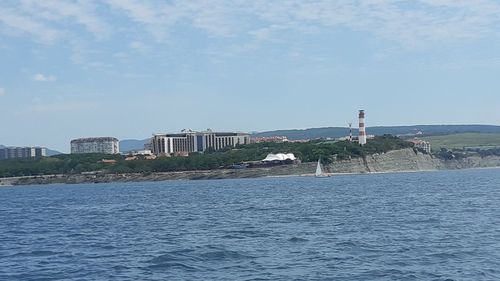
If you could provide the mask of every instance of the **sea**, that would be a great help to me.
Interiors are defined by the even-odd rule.
[[[291,177],[248,179],[28,186],[0,187],[0,280],[444,280],[500,280],[500,169],[331,176],[327,178]]]

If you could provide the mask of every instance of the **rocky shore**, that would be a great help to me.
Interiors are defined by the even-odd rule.
[[[155,173],[98,174],[50,175],[12,178],[0,178],[0,186],[15,185],[48,184],[61,183],[66,184],[89,183],[124,182],[151,181],[182,180],[222,179],[245,178],[253,178],[273,176],[308,175],[312,175],[315,170],[316,163],[302,163],[298,164],[284,165],[265,168],[239,169],[222,169],[203,171],[190,171]],[[444,170],[493,167],[500,167],[500,156],[481,157],[477,156],[472,156],[457,160],[442,160],[427,154],[415,153],[413,149],[403,149],[381,154],[377,154],[345,161],[336,161],[324,167],[325,171],[332,174],[396,172]]]
[[[359,158],[346,161],[337,161],[328,166],[329,171],[337,173],[359,173],[382,172],[426,171],[439,170],[470,169],[473,168],[500,167],[500,156],[495,156],[481,157],[476,155],[458,159],[445,160],[433,157],[432,155],[424,154],[420,152],[416,153],[413,149],[404,149],[387,152],[383,154],[377,154],[368,156],[364,158]]]
[[[225,169],[175,172],[149,173],[104,174],[93,174],[49,175],[11,178],[0,178],[0,186],[4,185],[20,185],[64,183],[65,184],[92,183],[123,182],[152,181],[177,180],[193,180],[216,179],[249,178],[254,178],[270,176],[282,176],[295,175],[312,174],[315,169],[315,163],[303,163],[294,165],[285,165],[266,168],[238,169]]]

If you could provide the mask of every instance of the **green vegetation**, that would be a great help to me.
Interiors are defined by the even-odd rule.
[[[430,142],[433,151],[441,151],[442,148],[449,149],[458,149],[477,148],[488,149],[493,148],[500,147],[500,134],[494,133],[462,133],[460,134],[455,134],[435,136],[422,137],[422,139]]]
[[[495,133],[500,134],[500,126],[486,125],[416,125],[412,126],[386,126],[368,127],[367,129],[369,134],[380,135],[388,134],[395,135],[400,135],[413,134],[419,131],[423,132],[426,136],[437,135],[455,134],[462,133]],[[280,130],[256,133],[254,136],[286,136],[289,140],[306,139],[313,139],[331,137],[341,137],[346,135],[349,133],[349,129],[345,127],[325,127],[321,128],[313,128],[301,130],[300,129],[290,130]],[[357,129],[354,127],[354,133],[357,133]]]
[[[476,153],[478,153],[478,155],[482,157],[493,156],[500,156],[500,147],[496,148],[495,148],[483,150],[475,150]]]
[[[486,157],[491,156],[500,156],[500,147],[495,148],[487,149],[474,148],[458,149],[453,149],[449,150],[442,147],[438,152],[434,153],[435,156],[441,159],[448,160],[453,160],[453,159],[457,160],[472,156]]]
[[[0,161],[0,177],[27,176],[53,174],[79,174],[83,172],[122,173],[142,173],[216,169],[226,167],[238,163],[263,160],[268,153],[292,153],[303,162],[314,162],[321,158],[323,163],[328,163],[332,161],[360,157],[366,155],[386,152],[392,150],[413,147],[411,143],[389,135],[385,135],[368,141],[367,145],[361,147],[355,143],[347,141],[334,142],[330,141],[314,141],[303,143],[265,143],[251,144],[221,151],[213,151],[202,154],[193,152],[189,157],[165,157],[149,160],[142,158],[130,161],[125,161],[125,156],[117,155],[85,154],[73,155],[60,155],[35,159],[14,159]],[[116,160],[115,164],[103,163],[101,159]]]

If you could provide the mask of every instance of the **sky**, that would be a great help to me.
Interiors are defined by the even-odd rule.
[[[181,129],[231,131],[257,131],[334,126],[347,126],[348,122],[357,123],[357,109],[366,109],[367,126],[430,124],[500,124],[500,0],[337,0],[282,0],[184,0],[180,1],[140,0],[5,0],[0,3],[0,144],[16,146],[44,146],[68,153],[70,139],[94,136],[112,136],[121,139],[143,139],[160,132],[177,132]]]

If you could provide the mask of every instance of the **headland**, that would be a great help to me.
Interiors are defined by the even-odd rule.
[[[166,172],[145,172],[111,173],[98,172],[92,173],[64,174],[55,174],[15,177],[0,178],[0,186],[5,185],[60,184],[127,182],[178,180],[197,180],[220,179],[252,178],[282,176],[312,176],[315,169],[316,162],[284,164],[266,167],[246,168],[241,169],[227,168],[204,170],[172,171]],[[331,175],[346,174],[362,174],[396,172],[410,172],[467,169],[477,168],[500,167],[500,156],[492,155],[487,156],[471,155],[446,159],[423,153],[412,148],[405,148],[381,153],[377,153],[357,158],[334,161],[324,166],[325,171]]]

